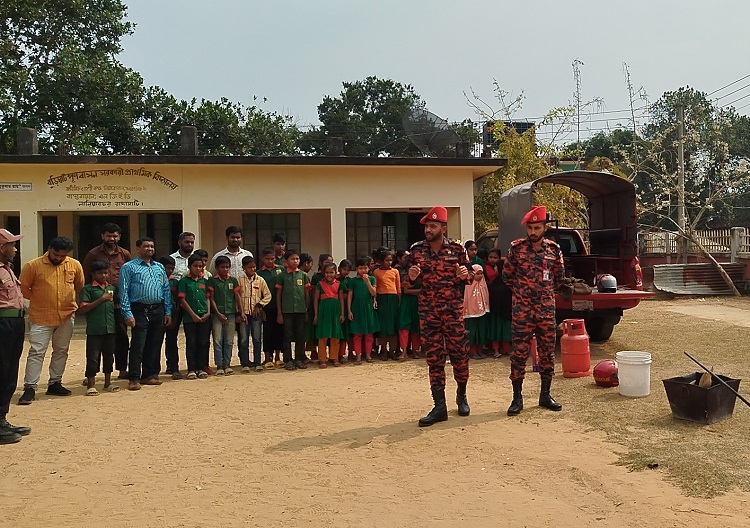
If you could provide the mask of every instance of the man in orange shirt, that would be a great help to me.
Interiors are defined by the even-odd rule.
[[[74,322],[74,316],[78,307],[76,299],[84,284],[84,275],[82,266],[78,261],[68,256],[73,247],[72,241],[66,237],[57,237],[52,239],[45,254],[28,262],[22,269],[20,279],[22,294],[30,302],[29,311],[29,320],[31,324],[29,335],[30,348],[27,360],[24,381],[24,391],[18,403],[22,405],[28,405],[34,400],[46,351],[51,340],[53,349],[49,370],[50,376],[46,395],[68,396],[72,392],[61,385],[61,381],[65,369]]]

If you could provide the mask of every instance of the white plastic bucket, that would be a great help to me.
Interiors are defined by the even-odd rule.
[[[642,397],[650,395],[650,366],[652,362],[650,353],[638,351],[621,351],[616,353],[616,359],[618,367],[619,388],[619,392],[622,396],[631,397]]]

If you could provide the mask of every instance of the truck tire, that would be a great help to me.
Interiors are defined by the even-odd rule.
[[[594,317],[586,321],[586,329],[591,341],[596,342],[602,342],[606,341],[611,337],[614,327],[619,321],[619,317],[615,319],[614,318]]]

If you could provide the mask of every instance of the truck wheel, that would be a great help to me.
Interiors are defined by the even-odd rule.
[[[598,342],[606,341],[611,337],[614,327],[619,321],[607,318],[595,317],[586,321],[586,329],[591,341]]]

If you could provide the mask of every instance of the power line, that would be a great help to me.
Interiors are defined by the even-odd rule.
[[[748,74],[743,77],[732,82],[706,95],[710,96],[722,90],[731,86],[748,78],[750,78],[750,74]]]
[[[738,92],[746,88],[750,87],[750,83],[747,84],[733,91],[719,97],[715,99],[717,101],[721,99],[725,98]]]
[[[726,107],[730,106],[735,103],[739,101],[747,98],[750,97],[750,93],[749,93],[722,106],[722,107]]]

